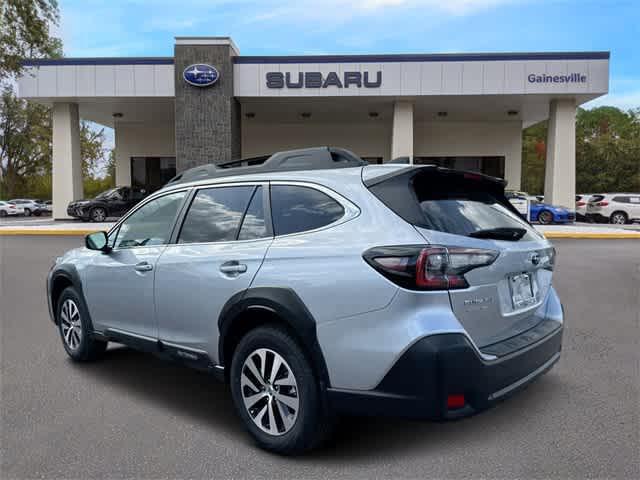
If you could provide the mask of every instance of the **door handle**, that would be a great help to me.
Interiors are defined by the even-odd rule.
[[[153,266],[147,262],[143,261],[135,265],[135,270],[139,272],[145,272],[153,270]]]
[[[237,261],[230,261],[223,263],[220,267],[220,271],[225,274],[236,274],[245,273],[247,270],[247,264],[241,264]]]

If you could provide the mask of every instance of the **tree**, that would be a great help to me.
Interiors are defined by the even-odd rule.
[[[4,88],[0,102],[0,199],[21,196],[31,196],[37,198],[51,198],[52,138],[51,112],[49,107],[17,98],[10,87]],[[80,124],[80,150],[83,164],[82,168],[87,194],[96,194],[112,185],[114,181],[114,175],[110,175],[113,163],[113,154],[106,151],[104,144],[105,140],[104,129],[95,130],[87,121]],[[107,176],[101,175],[104,163],[107,169]]]
[[[640,192],[640,109],[632,110],[626,112],[615,107],[604,106],[588,110],[579,108],[576,117],[576,192],[591,193],[621,191]],[[523,189],[534,194],[542,193],[544,189],[544,177],[546,153],[547,121],[525,129],[523,133],[523,158],[522,181]]]
[[[22,68],[22,62],[25,58],[52,57],[60,56],[62,51],[60,40],[50,36],[50,27],[58,24],[59,14],[57,0],[0,0],[0,81],[19,74]]]
[[[12,197],[21,192],[26,180],[33,177],[51,175],[52,138],[51,117],[49,108],[33,102],[27,102],[16,97],[10,87],[5,87],[2,91],[0,102],[0,198]]]

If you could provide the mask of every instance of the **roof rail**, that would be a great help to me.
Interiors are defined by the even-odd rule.
[[[344,168],[364,166],[369,164],[349,150],[335,147],[313,147],[302,149],[278,152],[268,156],[255,157],[228,161],[223,163],[202,165],[187,170],[177,175],[168,182],[166,186],[201,180],[240,175],[274,172]]]

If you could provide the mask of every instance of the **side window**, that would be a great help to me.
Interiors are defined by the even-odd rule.
[[[136,211],[121,224],[115,242],[115,248],[126,248],[130,247],[160,245],[168,243],[176,216],[187,192],[183,191],[162,196],[151,201]]]
[[[327,195],[313,188],[290,185],[272,185],[271,190],[271,199],[272,213],[275,235],[281,235],[317,229],[334,222],[344,216],[344,209],[340,204]]]
[[[629,197],[617,196],[615,197],[613,197],[612,200],[619,203],[630,203],[630,201]]]
[[[244,217],[240,231],[238,236],[238,240],[245,240],[263,238],[267,236],[267,231],[264,213],[263,190],[260,185],[255,191]]]
[[[250,201],[252,194],[256,188],[255,186],[238,186],[236,187],[216,187],[199,190],[193,200],[186,216],[179,236],[178,243],[198,243],[232,241],[236,239],[240,223]]]

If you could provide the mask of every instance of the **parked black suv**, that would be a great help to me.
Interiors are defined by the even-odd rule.
[[[85,221],[103,222],[109,217],[120,217],[141,200],[147,196],[147,191],[143,189],[128,187],[118,187],[106,191],[100,194],[93,199],[85,200],[77,200],[70,203],[67,208],[67,215],[74,217],[79,218]]]

